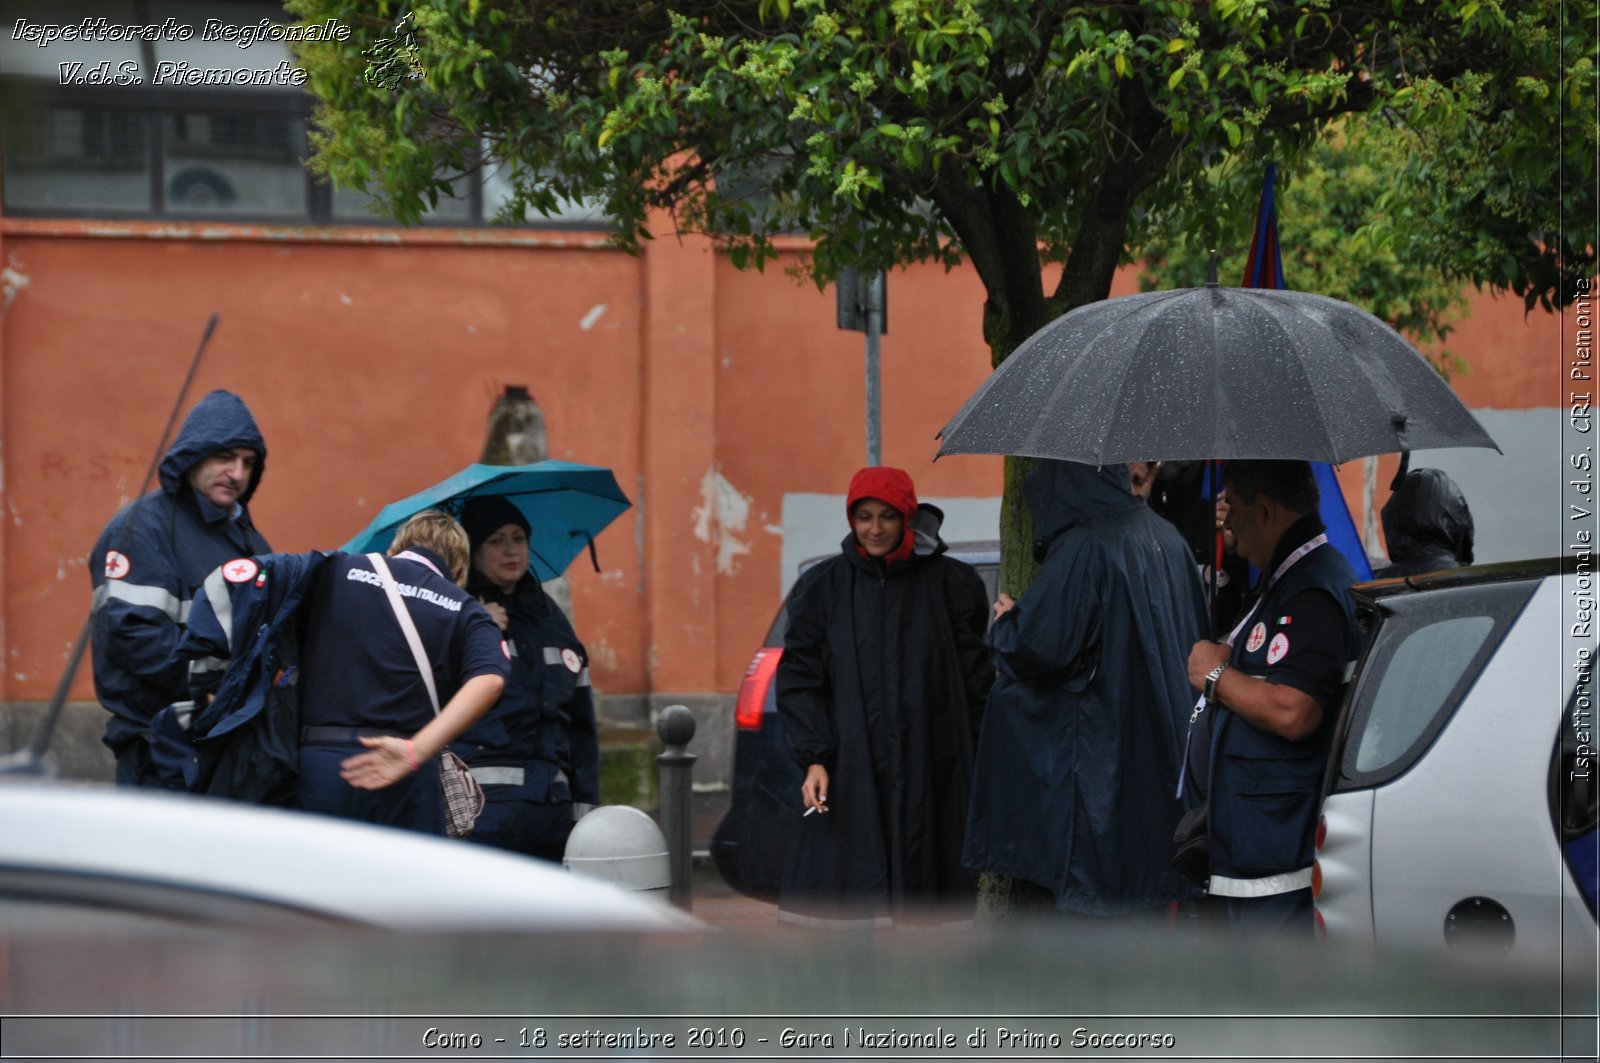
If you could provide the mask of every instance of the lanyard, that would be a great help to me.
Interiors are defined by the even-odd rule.
[[[1326,533],[1320,533],[1290,553],[1272,574],[1256,603],[1225,639],[1223,643],[1231,648],[1240,632],[1246,627],[1265,603],[1272,588],[1292,566],[1317,547],[1324,545],[1328,542]],[[1179,799],[1183,797],[1187,769],[1194,728],[1200,715],[1207,707],[1207,700],[1203,691],[1192,710],[1186,735],[1176,795]]]
[[[432,562],[425,557],[408,549],[400,553],[395,555],[396,559],[403,559],[417,562],[423,565],[432,571],[441,578],[446,578]]]

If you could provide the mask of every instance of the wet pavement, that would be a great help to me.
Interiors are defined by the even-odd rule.
[[[776,905],[746,897],[736,892],[722,880],[711,861],[709,849],[712,833],[728,807],[729,794],[724,791],[694,793],[691,800],[691,835],[695,853],[691,903],[691,913],[713,927],[743,931],[776,928]]]

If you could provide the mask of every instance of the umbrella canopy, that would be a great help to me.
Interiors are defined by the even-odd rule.
[[[1305,292],[1207,286],[1106,299],[1074,310],[1034,334],[993,373],[942,430],[940,454],[979,453],[1067,459],[1095,465],[1145,459],[1272,458],[1337,462],[1382,452],[1462,446],[1498,447],[1435,370],[1390,326],[1349,303]]]
[[[510,501],[527,517],[532,530],[529,538],[531,570],[540,581],[559,577],[587,544],[631,505],[608,468],[551,460],[527,465],[501,466],[474,464],[430,488],[384,507],[366,528],[341,548],[348,552],[382,551],[389,546],[398,527],[408,518],[426,509],[439,509],[458,515],[469,498],[498,495]]]

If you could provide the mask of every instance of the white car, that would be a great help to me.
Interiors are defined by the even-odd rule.
[[[1531,961],[1567,954],[1593,957],[1596,947],[1597,835],[1592,664],[1595,651],[1592,576],[1554,559],[1470,568],[1360,585],[1355,592],[1372,631],[1334,740],[1314,868],[1317,915],[1329,943],[1356,943],[1442,954],[1467,950]]]
[[[216,798],[11,777],[0,783],[0,931],[75,930],[179,921],[187,925],[278,927],[352,925],[411,931],[682,931],[702,928],[698,920],[668,904],[664,895],[629,892],[551,864],[477,845],[301,812],[255,807]]]

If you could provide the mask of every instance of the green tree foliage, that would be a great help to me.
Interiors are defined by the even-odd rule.
[[[1422,239],[1387,215],[1399,161],[1395,156],[1404,136],[1382,119],[1370,126],[1355,117],[1330,126],[1320,141],[1299,158],[1295,173],[1279,172],[1276,197],[1282,259],[1288,287],[1324,294],[1362,306],[1414,340],[1447,377],[1468,368],[1445,349],[1431,349],[1448,336],[1466,304],[1461,278],[1448,275]],[[1212,251],[1218,254],[1218,276],[1223,284],[1239,284],[1246,268],[1261,182],[1259,170],[1223,164],[1210,177],[1212,210],[1191,229],[1176,225],[1154,225],[1142,248],[1141,286],[1148,291],[1204,284]]]
[[[820,284],[848,262],[873,270],[912,260],[969,261],[985,286],[984,333],[996,363],[1051,318],[1107,295],[1115,268],[1144,250],[1178,247],[1185,232],[1211,235],[1220,220],[1219,193],[1244,221],[1225,244],[1240,246],[1266,158],[1295,175],[1306,152],[1338,153],[1324,131],[1342,116],[1389,123],[1393,186],[1362,193],[1379,216],[1365,238],[1402,262],[1424,246],[1442,275],[1511,288],[1533,301],[1563,302],[1594,261],[1594,2],[1463,0],[1142,0],[1086,4],[1044,0],[348,0],[289,0],[304,20],[338,18],[356,30],[348,45],[302,47],[299,56],[321,101],[314,163],[342,184],[379,192],[398,217],[415,220],[457,173],[492,159],[508,167],[520,195],[512,210],[550,211],[567,198],[600,197],[626,247],[648,238],[656,210],[668,210],[678,228],[713,233],[739,265],[760,265],[772,257],[771,234],[798,230],[815,238],[810,268]],[[1006,541],[1026,542],[1014,468],[1007,472]],[[1007,586],[1026,584],[1026,550],[1008,550]],[[1398,301],[1398,286],[1373,286]]]

